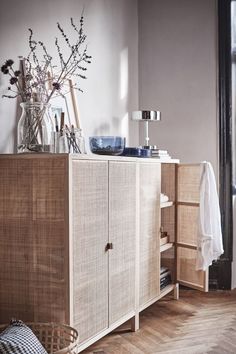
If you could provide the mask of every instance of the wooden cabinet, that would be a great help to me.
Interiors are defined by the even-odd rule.
[[[0,184],[1,188],[0,203],[0,250],[1,254],[0,265],[0,280],[2,285],[0,291],[0,322],[7,323],[13,316],[26,321],[58,322],[69,323],[77,328],[80,338],[81,348],[86,347],[91,339],[105,334],[123,322],[135,316],[136,303],[135,280],[136,273],[137,201],[137,165],[135,161],[123,161],[98,158],[80,158],[67,155],[13,155],[0,157]]]
[[[138,313],[173,289],[177,298],[178,283],[203,290],[207,290],[207,274],[195,271],[196,245],[196,219],[199,206],[198,192],[200,172],[198,165],[178,165],[174,163],[160,163],[155,160],[102,156],[38,154],[30,155],[0,155],[0,322],[7,323],[13,316],[25,321],[50,322],[65,322],[77,327],[80,338],[80,351],[131,318],[132,328],[137,329],[139,325]],[[172,284],[160,291],[160,266],[167,266],[172,272]],[[160,245],[160,226],[166,230],[169,236],[168,244]],[[160,191],[169,195],[169,203],[160,204]]]

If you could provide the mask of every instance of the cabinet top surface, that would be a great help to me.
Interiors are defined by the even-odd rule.
[[[179,163],[179,159],[170,159],[148,158],[137,158],[133,157],[117,156],[106,155],[84,154],[58,154],[42,153],[28,154],[21,153],[23,154],[0,154],[0,158],[3,159],[9,158],[8,159],[14,158],[21,159],[49,158],[58,158],[60,157],[69,158],[72,160],[86,160],[113,161],[131,161],[135,162],[162,163]]]

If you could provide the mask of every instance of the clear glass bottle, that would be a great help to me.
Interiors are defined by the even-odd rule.
[[[19,104],[22,108],[22,113],[18,123],[17,132],[17,153],[25,153],[46,152],[50,152],[50,146],[52,127],[52,123],[49,112],[49,105],[41,102],[36,102],[32,103],[28,102],[26,102]]]
[[[82,129],[76,128],[72,129],[72,130],[68,139],[68,148],[70,153],[77,153],[84,154],[86,153],[85,148],[85,143],[84,138],[82,135]]]

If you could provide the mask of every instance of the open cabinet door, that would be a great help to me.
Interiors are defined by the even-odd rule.
[[[200,197],[199,193],[200,177],[200,173],[201,169],[200,164],[181,164],[176,167],[177,168],[176,205],[176,225],[177,223],[176,232],[176,249],[177,271],[177,281],[181,284],[185,286],[203,291],[208,291],[208,271],[196,271],[197,244],[198,217],[199,207],[199,203]]]

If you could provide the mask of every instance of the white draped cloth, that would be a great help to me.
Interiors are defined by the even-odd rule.
[[[217,260],[224,251],[223,249],[220,210],[216,184],[214,172],[212,166],[209,162],[203,162],[201,164],[202,169],[201,173],[200,186],[200,203],[198,221],[197,248],[196,270],[205,270],[211,265],[213,260]]]

